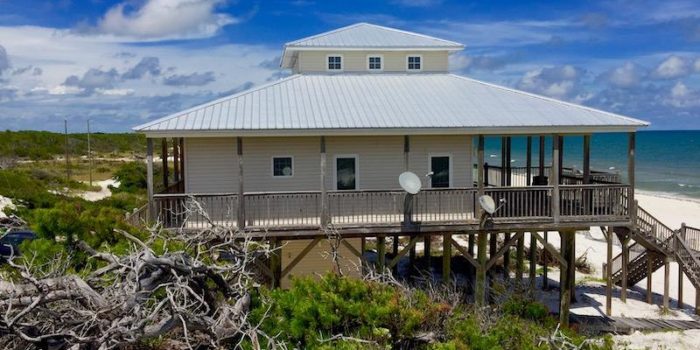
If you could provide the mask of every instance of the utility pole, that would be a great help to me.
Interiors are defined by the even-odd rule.
[[[68,130],[67,127],[67,119],[64,119],[64,124],[65,144],[64,142],[65,154],[66,170],[67,180],[70,181],[71,173],[70,169],[69,150]]]
[[[89,179],[90,185],[92,188],[93,182],[93,173],[92,175],[93,162],[91,150],[90,128],[90,119],[88,119],[87,122],[87,147],[88,151],[89,171]]]

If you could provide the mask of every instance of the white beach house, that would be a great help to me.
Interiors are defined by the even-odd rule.
[[[429,251],[431,234],[442,236],[444,257],[454,249],[485,270],[489,267],[474,258],[475,238],[480,234],[478,197],[484,194],[506,200],[489,233],[506,235],[500,249],[490,251],[495,258],[523,239],[520,233],[550,231],[568,233],[593,226],[622,227],[631,225],[634,206],[634,164],[635,132],[648,123],[635,119],[479,81],[449,73],[449,55],[464,49],[463,44],[410,32],[362,23],[286,43],[280,67],[291,70],[292,76],[173,114],[133,128],[148,138],[149,166],[152,162],[153,141],[160,138],[166,170],[168,154],[174,159],[174,173],[164,175],[165,193],[153,193],[153,175],[149,173],[150,219],[157,218],[167,226],[196,229],[210,224],[197,215],[184,218],[181,212],[191,199],[202,203],[215,223],[234,226],[273,244],[286,242],[280,259],[271,261],[268,273],[276,285],[292,274],[319,272],[331,268],[322,256],[329,227],[342,237],[344,254],[360,263],[366,237],[377,238],[380,266],[392,266],[423,237]],[[623,131],[629,139],[629,175],[624,184],[618,175],[590,170],[590,134]],[[486,167],[483,151],[485,137],[502,139],[502,159],[509,159],[512,136],[528,136],[527,166],[514,168],[508,161]],[[396,179],[406,170],[425,177],[424,190],[416,196],[410,225],[403,220],[403,193]],[[561,167],[563,137],[582,137],[584,141],[582,172]],[[392,261],[384,261],[384,237],[403,236],[409,241],[402,251],[395,243]],[[461,247],[451,235],[469,235],[469,248]],[[533,138],[538,149],[538,164],[533,164]],[[553,140],[551,150],[544,150],[544,137]],[[443,258],[445,275],[449,277],[449,258]],[[552,164],[544,164],[544,153],[551,154]]]

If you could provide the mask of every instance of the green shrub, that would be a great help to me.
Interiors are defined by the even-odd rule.
[[[326,339],[336,334],[355,335],[360,338],[375,341],[380,344],[395,344],[413,336],[425,325],[434,320],[441,309],[441,305],[433,302],[423,293],[417,291],[408,296],[401,291],[385,285],[331,275],[327,275],[317,281],[310,277],[294,279],[291,288],[287,290],[276,289],[271,291],[264,290],[257,302],[258,308],[252,314],[259,319],[266,310],[260,301],[265,300],[272,305],[268,316],[263,323],[263,328],[268,332],[279,333],[290,346],[305,348],[315,348],[322,345],[319,339]],[[356,346],[346,342],[343,346]]]

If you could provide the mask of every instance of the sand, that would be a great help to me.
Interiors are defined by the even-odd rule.
[[[7,216],[7,215],[4,211],[6,208],[11,210],[16,208],[15,207],[15,206],[10,198],[6,197],[0,195],[0,218],[8,217]]]
[[[97,201],[110,196],[112,194],[108,186],[119,187],[119,182],[113,179],[105,180],[96,182],[94,183],[101,187],[99,191],[84,191],[77,194],[84,199],[90,201]]]

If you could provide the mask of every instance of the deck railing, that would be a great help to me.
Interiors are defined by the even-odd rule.
[[[485,164],[484,170],[485,172],[485,185],[498,187],[502,186],[504,173],[501,166],[495,165]],[[614,173],[596,170],[591,170],[590,179],[591,183],[596,184],[621,184],[621,177],[619,173]],[[528,186],[527,177],[528,179],[528,168],[525,166],[510,166],[511,180],[510,187],[523,187]],[[583,175],[582,170],[568,167],[563,167],[561,176],[562,184],[573,185],[578,185],[583,184]],[[533,178],[540,175],[540,171],[538,166],[531,166],[529,174],[531,178],[530,184],[533,184]],[[551,166],[548,165],[543,168],[543,174],[546,178],[550,178],[551,174]],[[477,168],[474,164],[472,174],[474,179],[477,179]]]
[[[700,252],[700,229],[683,225],[680,233],[685,242],[690,249]]]
[[[608,185],[594,184],[592,185],[565,185],[560,187],[560,204],[561,216],[565,218],[570,217],[580,218],[585,217],[597,218],[606,217],[626,217],[629,215],[628,210],[629,187],[621,185]]]
[[[170,227],[205,228],[211,223],[238,227],[238,216],[242,214],[245,218],[244,228],[263,229],[286,228],[316,228],[322,226],[322,195],[320,191],[303,192],[244,193],[244,213],[239,212],[239,199],[237,194],[159,194],[154,197],[154,211],[157,220]],[[405,192],[400,190],[362,190],[358,191],[329,191],[326,198],[328,223],[338,226],[388,225],[400,225],[403,221]],[[628,219],[628,185],[561,185],[560,190],[560,218],[564,221],[587,221],[604,220],[620,222]],[[447,189],[425,189],[413,198],[413,212],[412,221],[424,224],[478,224],[478,190],[474,188],[451,188]],[[505,187],[485,188],[485,194],[492,196],[500,208],[493,216],[499,222],[519,221],[553,222],[555,214],[551,202],[554,188],[550,186],[534,186],[530,187]]]

